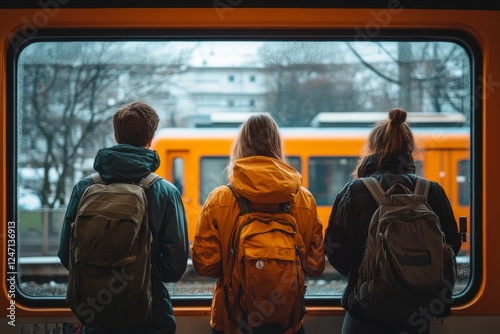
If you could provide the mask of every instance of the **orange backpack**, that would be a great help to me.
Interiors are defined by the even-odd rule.
[[[236,198],[241,211],[233,228],[230,244],[230,253],[228,269],[224,274],[224,284],[225,304],[230,319],[237,327],[239,333],[246,333],[260,327],[275,333],[280,333],[290,328],[299,322],[306,312],[305,307],[305,275],[302,265],[305,246],[297,228],[296,220],[290,213],[290,203],[274,204],[254,204],[247,199],[236,194],[233,188],[229,185]]]

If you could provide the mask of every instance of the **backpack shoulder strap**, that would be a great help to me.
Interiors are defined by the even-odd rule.
[[[227,284],[230,282],[230,277],[234,268],[236,259],[236,248],[237,250],[236,240],[237,222],[239,216],[250,212],[247,207],[246,198],[239,196],[230,183],[227,184],[227,186],[231,191],[235,197],[240,208],[240,215],[237,216],[236,220],[233,225],[229,241],[229,251],[230,255],[228,258],[227,269],[224,273],[222,281],[224,285],[224,295],[226,306],[229,307],[229,293]]]
[[[361,180],[365,185],[368,189],[373,197],[379,205],[381,205],[387,202],[387,197],[382,187],[376,178],[372,177],[367,177],[365,178],[361,178]]]
[[[102,178],[98,172],[91,174],[89,177],[92,184],[98,184],[96,183],[105,184],[104,180]]]
[[[421,177],[418,177],[417,175],[417,179],[414,191],[415,196],[416,195],[422,195],[426,197],[427,197],[430,187],[430,182],[427,180]]]
[[[238,203],[242,216],[244,214],[246,214],[252,211],[252,205],[250,201],[244,197],[237,194],[233,187],[229,182],[227,185],[237,200],[237,204]]]
[[[161,177],[154,173],[150,173],[150,174],[140,180],[138,184],[142,187],[142,188],[147,189],[153,184],[156,182],[161,179]],[[93,185],[94,184],[98,183],[102,184],[106,184],[105,183],[103,179],[100,175],[98,172],[91,174],[89,177]]]
[[[138,184],[144,189],[146,190],[152,185],[156,182],[160,180],[161,178],[160,176],[154,173],[150,173],[149,175],[141,179]]]

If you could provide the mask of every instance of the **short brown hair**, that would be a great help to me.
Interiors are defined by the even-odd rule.
[[[159,122],[159,117],[155,110],[150,106],[141,102],[136,101],[119,108],[115,113],[113,119],[113,123],[116,140],[118,144],[127,144],[139,147],[143,147],[147,145],[149,141],[153,138]]]

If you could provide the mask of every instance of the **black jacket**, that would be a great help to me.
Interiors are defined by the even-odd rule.
[[[355,179],[347,184],[337,196],[333,206],[325,236],[325,252],[329,261],[338,272],[348,278],[348,283],[342,299],[342,306],[355,317],[362,318],[357,310],[351,309],[353,294],[353,289],[358,277],[358,269],[361,264],[371,218],[378,207],[377,203],[361,180]],[[374,176],[381,184],[384,190],[388,190],[393,184],[400,183],[414,191],[417,177],[414,173],[415,169],[411,155],[408,153],[391,156],[383,160],[379,167],[376,156],[367,156],[358,170],[358,177]],[[456,255],[459,251],[461,246],[461,239],[450,203],[442,187],[437,182],[431,182],[427,202],[440,219],[441,227],[445,235],[446,241],[453,249]]]

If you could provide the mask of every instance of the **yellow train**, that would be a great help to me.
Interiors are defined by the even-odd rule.
[[[226,167],[229,161],[230,146],[237,133],[235,129],[190,129],[166,128],[158,132],[152,148],[158,152],[161,163],[157,173],[176,185],[182,194],[187,213],[189,238],[193,240],[196,223],[201,207],[211,190],[220,185],[228,182]],[[289,163],[302,174],[303,185],[311,191],[317,202],[318,212],[325,229],[335,196],[351,178],[352,173],[357,163],[370,130],[365,122],[365,128],[334,127],[328,128],[281,128]],[[414,131],[419,151],[415,155],[418,174],[432,180],[439,182],[448,195],[458,222],[462,217],[469,221],[469,196],[467,191],[470,180],[470,136],[468,128],[426,128],[416,127]],[[465,243],[462,249],[468,251],[470,243]],[[352,119],[359,118],[360,114],[352,113]]]

